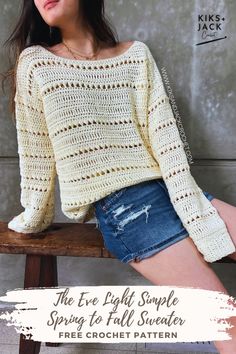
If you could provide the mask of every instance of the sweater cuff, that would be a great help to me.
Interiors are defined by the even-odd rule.
[[[207,240],[203,238],[204,239],[198,240],[199,241],[193,240],[193,241],[196,245],[198,249],[203,255],[204,258],[206,262],[214,262],[223,258],[235,252],[236,250],[235,246],[232,240],[227,231],[228,230],[224,228],[216,231],[213,235],[208,237]]]
[[[46,229],[49,225],[47,224],[43,224],[36,227],[31,227],[25,224],[24,217],[23,219],[24,212],[22,212],[22,213],[16,216],[11,220],[8,223],[8,228],[16,232],[28,234],[31,233],[38,233]]]

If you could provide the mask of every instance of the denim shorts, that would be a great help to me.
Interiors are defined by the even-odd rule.
[[[116,258],[122,262],[127,263],[132,260],[137,262],[156,253],[165,248],[189,236],[174,208],[170,200],[168,190],[164,181],[162,178],[158,179],[149,180],[120,189],[93,203],[97,220],[97,226],[102,234],[105,248]],[[203,191],[204,194],[210,201],[215,197],[208,192]]]

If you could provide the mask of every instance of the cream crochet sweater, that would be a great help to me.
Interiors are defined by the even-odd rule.
[[[59,57],[40,45],[34,45],[23,50],[20,55],[17,68],[15,104],[16,104],[16,122],[21,184],[21,205],[25,210],[8,222],[8,227],[15,231],[25,233],[37,233],[44,230],[53,222],[55,203],[55,180],[57,174],[59,183],[62,211],[68,218],[85,221],[94,202],[123,187],[162,177],[166,184],[173,206],[196,246],[207,262],[212,262],[234,252],[235,248],[224,222],[209,200],[204,195],[191,174],[185,150],[159,70],[150,50],[144,42],[136,40],[124,53],[112,58],[86,61]]]

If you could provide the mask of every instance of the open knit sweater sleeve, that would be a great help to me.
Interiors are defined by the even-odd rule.
[[[35,80],[28,75],[28,65],[26,60],[22,60],[25,55],[20,55],[18,62],[16,77],[15,112],[18,148],[19,162],[21,180],[20,184],[21,188],[21,196],[20,201],[24,211],[9,221],[8,228],[15,231],[25,233],[36,233],[45,229],[52,223],[54,215],[54,195],[56,171],[55,166],[54,155],[47,127],[44,116],[43,107]]]
[[[148,111],[148,125],[149,137],[153,153],[160,166],[161,172],[169,193],[170,198],[174,208],[197,248],[203,254],[205,261],[212,262],[236,251],[235,247],[224,222],[211,202],[207,199],[202,190],[197,184],[190,171],[190,167],[187,158],[172,109],[169,98],[166,92],[160,72],[150,50],[147,48],[149,68],[148,71],[149,78]]]

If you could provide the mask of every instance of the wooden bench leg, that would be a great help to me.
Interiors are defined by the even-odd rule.
[[[57,257],[55,256],[41,256],[42,264],[41,262],[40,282],[40,286],[43,287],[54,287],[58,286],[57,264]]]
[[[41,256],[37,255],[33,255],[27,254],[26,257],[25,268],[24,287],[25,289],[31,287],[39,287],[40,285],[40,278],[41,260]],[[29,339],[26,339],[24,335],[20,333],[19,354],[38,354],[40,351],[41,342],[34,341]]]
[[[57,260],[56,256],[48,256],[28,254],[26,256],[25,270],[24,285],[24,289],[32,287],[51,287],[58,286],[57,265]],[[21,334],[20,337],[19,354],[39,354],[41,345],[41,342],[35,341],[28,339],[27,340],[23,334]],[[56,347],[61,343],[51,343],[47,342],[46,345]]]
[[[41,266],[40,285],[42,287],[54,287],[58,286],[58,282],[57,263],[57,257],[55,256],[41,256],[42,260]],[[45,342],[46,346],[49,346],[54,347],[59,346],[60,343],[55,343]]]

